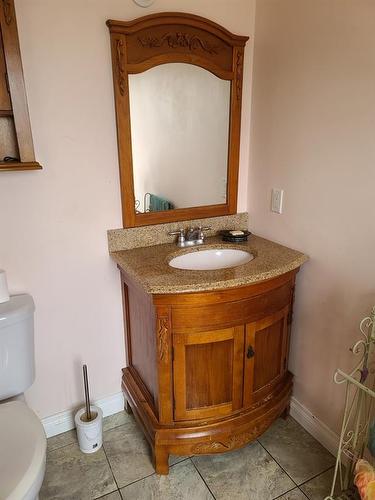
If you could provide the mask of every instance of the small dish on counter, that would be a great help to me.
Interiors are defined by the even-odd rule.
[[[237,243],[244,242],[248,240],[248,238],[251,234],[252,233],[247,230],[224,230],[220,232],[220,234],[222,236],[222,240],[226,242]]]

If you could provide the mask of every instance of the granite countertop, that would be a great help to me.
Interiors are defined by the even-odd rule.
[[[247,243],[223,243],[219,237],[207,238],[205,244],[195,247],[180,249],[174,244],[163,244],[120,251],[112,252],[111,256],[118,265],[122,269],[144,288],[147,293],[154,294],[161,294],[191,292],[216,290],[252,284],[276,277],[297,268],[307,261],[308,257],[302,253],[257,236],[251,235]],[[244,250],[253,254],[255,258],[248,263],[227,269],[195,271],[175,269],[169,266],[168,262],[177,255],[211,248],[232,248]]]

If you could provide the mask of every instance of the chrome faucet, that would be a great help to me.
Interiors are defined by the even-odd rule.
[[[176,231],[171,232],[167,233],[172,236],[173,235],[178,235],[177,242],[177,246],[181,248],[191,246],[200,245],[204,243],[205,236],[203,231],[211,230],[210,226],[205,227],[199,226],[194,228],[189,227],[186,231],[182,228]]]

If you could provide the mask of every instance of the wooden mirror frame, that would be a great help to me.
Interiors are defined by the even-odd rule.
[[[244,49],[248,37],[235,35],[216,23],[196,15],[180,13],[159,13],[138,18],[132,21],[120,21],[108,20],[107,24],[110,30],[118,147],[123,221],[125,227],[131,227],[233,214],[237,212],[237,202],[242,92]],[[159,65],[168,63],[184,63],[196,65],[209,71],[218,77],[231,82],[229,133],[227,188],[227,203],[136,214],[134,188],[128,75],[140,73]]]

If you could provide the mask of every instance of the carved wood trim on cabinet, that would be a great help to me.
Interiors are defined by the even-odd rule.
[[[123,221],[125,227],[131,227],[232,214],[237,212],[238,171],[239,163],[241,112],[244,48],[249,37],[234,35],[221,26],[207,19],[190,14],[178,13],[161,13],[142,17],[131,21],[106,21],[110,31],[117,133]],[[197,65],[211,72],[220,78],[231,82],[229,138],[227,181],[227,203],[136,214],[135,207],[131,134],[130,108],[128,90],[128,75],[143,72],[158,65],[175,62]]]
[[[0,109],[0,120],[4,120],[5,115],[8,121],[1,124],[0,130],[6,130],[1,146],[0,157],[0,171],[19,170],[33,170],[41,168],[40,164],[35,161],[35,157],[24,81],[20,49],[19,44],[14,0],[2,0],[0,7],[0,36],[2,43],[0,41],[0,51],[3,51],[4,58],[6,69],[6,76],[0,73],[0,79],[6,78],[5,86],[9,89],[9,100],[12,106],[6,106],[5,110]],[[6,162],[2,161],[4,156],[14,156],[16,154],[20,161],[10,161]],[[2,91],[3,81],[0,85],[0,95]],[[13,136],[11,143],[8,139]],[[0,69],[2,64],[0,61]],[[6,152],[10,150],[10,154]]]
[[[288,408],[292,389],[292,376],[287,369],[289,333],[290,327],[288,321],[296,270],[279,277],[250,286],[218,291],[164,295],[149,295],[126,274],[122,272],[124,309],[129,366],[123,370],[123,387],[126,399],[152,447],[157,473],[168,474],[168,454],[184,455],[225,452],[242,446],[259,436],[270,424]]]

